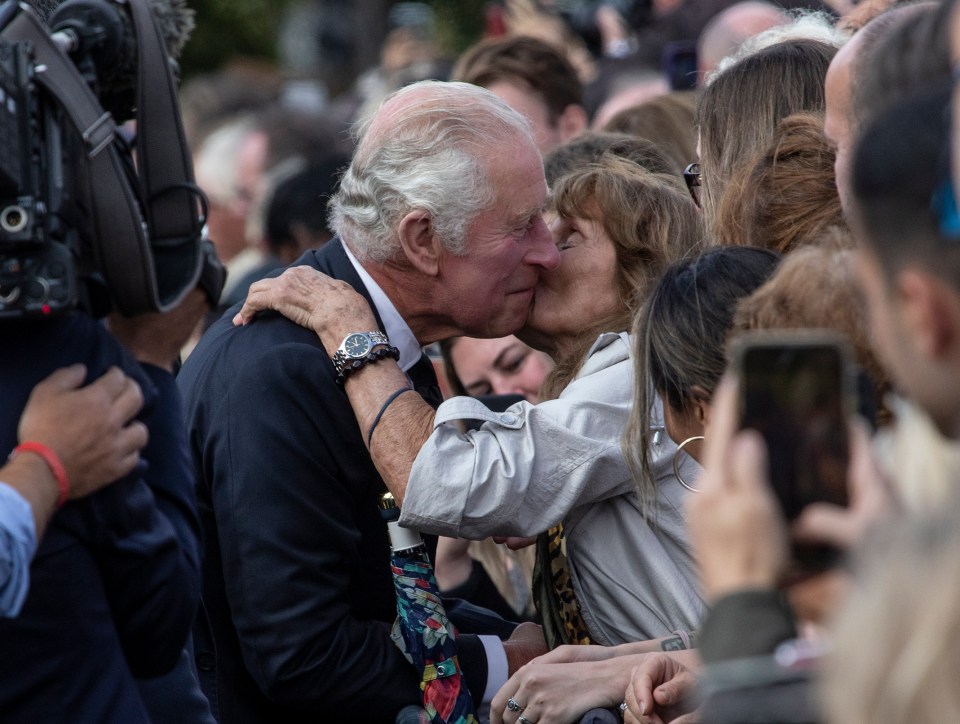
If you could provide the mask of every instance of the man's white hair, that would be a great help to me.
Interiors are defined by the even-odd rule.
[[[361,260],[383,262],[396,257],[399,250],[397,227],[403,216],[418,208],[429,212],[434,230],[448,251],[458,255],[466,252],[468,227],[475,217],[493,203],[495,191],[489,177],[488,158],[502,148],[506,141],[522,138],[536,148],[529,121],[488,90],[468,84],[455,82],[422,81],[405,87],[388,97],[377,112],[356,126],[355,132],[359,139],[354,157],[330,203],[330,226]]]

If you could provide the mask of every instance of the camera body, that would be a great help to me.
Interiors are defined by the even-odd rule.
[[[55,315],[78,305],[78,275],[73,249],[80,253],[78,229],[67,226],[66,189],[68,169],[65,160],[63,128],[55,108],[43,103],[35,89],[33,51],[28,43],[11,43],[0,39],[0,187],[0,319]]]
[[[28,7],[11,0],[0,4],[0,320],[51,317],[75,308],[100,317],[115,308],[126,315],[171,309],[197,283],[204,265],[217,264],[213,256],[202,253],[203,198],[193,179],[192,164],[183,134],[172,67],[150,6],[152,0],[70,0],[59,7],[45,27]],[[129,142],[116,123],[131,117],[137,121],[137,140]]]

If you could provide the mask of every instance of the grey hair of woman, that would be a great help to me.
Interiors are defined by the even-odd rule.
[[[474,218],[493,203],[494,193],[486,160],[493,149],[519,138],[536,147],[528,120],[484,88],[462,83],[426,81],[407,86],[388,97],[374,115],[357,125],[358,147],[336,193],[330,200],[330,226],[361,260],[382,262],[395,258],[399,250],[397,228],[403,216],[419,208],[430,214],[434,230],[448,251],[459,256],[466,252],[467,231]]]
[[[633,408],[623,438],[624,456],[638,484],[640,498],[645,510],[656,493],[650,465],[650,447],[653,441],[650,421],[657,395],[662,398],[664,408],[685,412],[701,394],[712,395],[726,367],[726,340],[739,301],[749,296],[771,276],[782,256],[775,251],[744,246],[740,247],[715,247],[696,257],[675,263],[668,267],[635,320],[633,332],[635,384]]]

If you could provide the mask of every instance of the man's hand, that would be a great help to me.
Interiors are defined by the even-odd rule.
[[[108,325],[111,332],[138,361],[154,365],[168,371],[173,371],[174,363],[202,317],[209,309],[209,302],[205,292],[198,287],[192,290],[177,307],[165,313],[153,312],[127,318],[115,312],[108,317]]]
[[[320,338],[329,356],[335,353],[344,337],[352,332],[374,330],[378,328],[375,318],[366,299],[344,282],[333,279],[308,266],[300,266],[287,269],[277,277],[261,280],[251,285],[246,301],[233,321],[238,326],[250,323],[258,311],[274,310],[301,326],[314,331]]]
[[[493,539],[496,543],[505,545],[511,550],[520,550],[535,544],[537,540],[536,536],[529,537],[521,536],[493,536]]]
[[[82,497],[121,477],[133,469],[139,459],[139,451],[147,444],[148,434],[145,424],[133,419],[143,406],[143,395],[137,383],[115,367],[91,384],[81,388],[86,372],[85,366],[78,364],[58,370],[34,387],[19,421],[18,440],[39,442],[54,450],[65,467],[70,484],[70,498]]]
[[[624,724],[665,724],[670,721],[679,724],[689,724],[699,720],[697,713],[691,709],[695,705],[696,675],[689,662],[683,663],[677,655],[651,654],[632,670],[625,698],[627,709],[624,715]]]
[[[771,588],[775,586],[788,561],[787,535],[781,511],[767,480],[766,453],[762,438],[754,431],[737,433],[736,386],[731,379],[725,379],[715,393],[711,413],[712,423],[706,433],[704,469],[698,484],[701,493],[687,497],[687,518],[696,559],[700,566],[702,584],[708,600],[714,601],[726,594],[748,588]]]

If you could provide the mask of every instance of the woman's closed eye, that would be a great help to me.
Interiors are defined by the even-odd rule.
[[[530,353],[529,350],[518,350],[507,356],[500,361],[498,365],[501,372],[505,374],[512,374],[518,372],[523,365]]]

